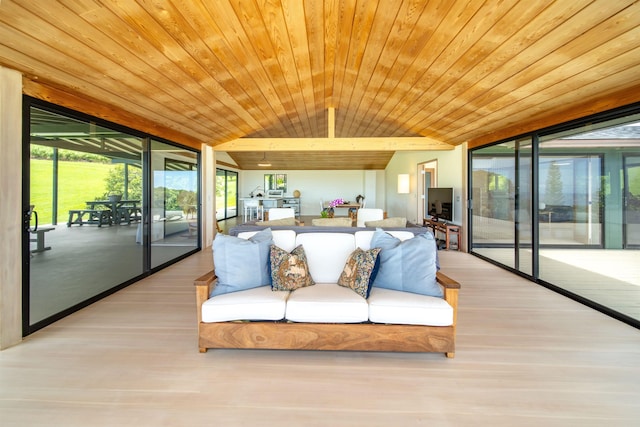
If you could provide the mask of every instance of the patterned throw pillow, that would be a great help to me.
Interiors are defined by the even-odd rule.
[[[276,245],[272,245],[270,251],[270,259],[272,286],[272,291],[289,291],[304,287],[316,285],[309,272],[306,255],[302,245],[297,246],[290,254]]]
[[[360,295],[364,298],[368,298],[372,284],[378,269],[378,255],[381,250],[380,248],[375,248],[365,251],[358,248],[351,253],[347,261],[338,281],[338,285],[350,288]]]

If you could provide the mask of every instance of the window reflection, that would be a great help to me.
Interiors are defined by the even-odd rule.
[[[539,138],[537,159],[533,159],[531,149],[519,150],[516,140],[471,151],[472,188],[471,247],[473,252],[563,289],[576,298],[588,302],[616,317],[635,325],[640,325],[640,252],[636,250],[640,245],[640,115],[634,114],[544,135],[531,135],[532,140]],[[538,188],[532,188],[531,183],[536,181]],[[531,166],[537,163],[537,168],[531,171]],[[530,238],[537,235],[537,242]]]
[[[151,269],[175,261],[199,248],[199,190],[198,153],[172,144],[156,141],[118,129],[116,125],[94,121],[76,113],[34,100],[29,100],[29,148],[28,205],[33,205],[28,235],[29,251],[25,247],[24,270],[28,307],[24,312],[28,334],[141,277]],[[147,166],[144,160],[149,150],[151,160]]]

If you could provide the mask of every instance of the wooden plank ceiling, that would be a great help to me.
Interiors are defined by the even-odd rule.
[[[640,100],[640,3],[622,0],[522,1],[509,0],[463,1],[441,0],[192,0],[186,1],[0,0],[0,64],[24,73],[25,93],[193,146],[203,142],[228,153],[241,169],[255,169],[266,151],[273,169],[383,169],[395,150],[421,150],[451,148],[462,143],[479,144]]]

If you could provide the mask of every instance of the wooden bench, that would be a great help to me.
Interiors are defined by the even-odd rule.
[[[73,223],[81,226],[84,224],[97,224],[99,228],[103,225],[112,225],[112,219],[110,210],[83,209],[81,210],[69,210],[69,218],[67,223],[67,227],[70,227]],[[87,215],[87,219],[83,219],[85,215]]]
[[[45,247],[45,233],[55,229],[55,227],[46,227],[42,228],[38,228],[35,230],[30,230],[30,233],[36,235],[36,239],[30,239],[30,242],[36,242],[36,249],[31,250],[32,254],[33,253],[43,252],[47,250],[51,250],[51,247]]]
[[[141,210],[139,207],[129,206],[122,206],[117,209],[117,217],[115,220],[116,223],[121,224],[125,224],[129,225],[132,222],[136,222],[140,221],[142,217]]]

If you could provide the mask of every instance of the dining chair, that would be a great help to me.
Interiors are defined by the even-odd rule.
[[[270,208],[268,211],[268,219],[270,220],[274,220],[286,218],[295,218],[295,210],[292,208]]]
[[[356,227],[365,227],[365,221],[373,221],[380,220],[384,219],[384,212],[382,209],[374,208],[360,208],[357,212],[357,216]]]

